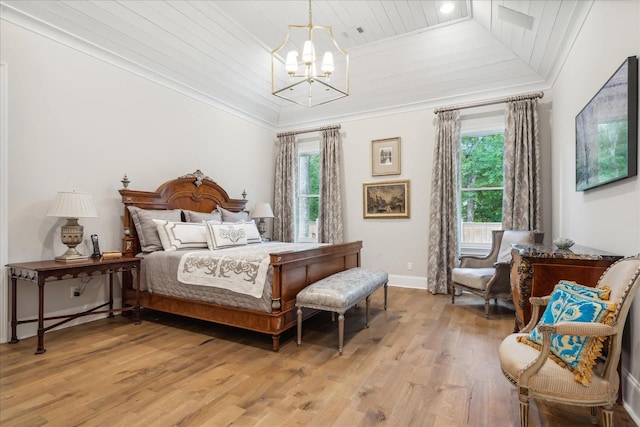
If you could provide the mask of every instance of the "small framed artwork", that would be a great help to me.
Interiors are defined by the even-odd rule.
[[[372,176],[397,175],[401,173],[401,140],[399,136],[395,138],[381,139],[372,141]]]
[[[410,180],[398,180],[396,181],[373,182],[363,183],[363,206],[364,218],[410,218]]]

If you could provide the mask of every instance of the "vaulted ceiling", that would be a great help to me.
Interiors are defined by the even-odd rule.
[[[550,88],[591,6],[592,0],[456,0],[454,12],[445,16],[439,10],[442,1],[331,1],[313,0],[313,24],[332,26],[337,43],[350,54],[350,96],[315,108],[300,106],[271,95],[271,51],[283,41],[288,25],[308,23],[308,1],[99,0],[85,1],[54,1],[2,0],[0,12],[3,19],[62,40],[77,48],[196,98],[274,129],[331,122],[355,117],[452,104],[472,99],[511,95]]]

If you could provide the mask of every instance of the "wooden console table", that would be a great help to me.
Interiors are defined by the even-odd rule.
[[[12,334],[10,343],[17,343],[17,325],[25,323],[38,322],[38,342],[35,354],[41,354],[45,352],[44,343],[44,332],[79,317],[92,314],[109,313],[109,317],[113,317],[114,312],[134,311],[135,315],[134,321],[139,324],[140,314],[139,294],[140,274],[140,258],[128,258],[106,259],[95,258],[91,259],[70,262],[46,261],[19,263],[13,263],[7,265],[11,282],[11,308],[12,312],[11,325]],[[94,274],[109,274],[109,301],[103,304],[82,312],[67,315],[44,317],[44,287],[48,279],[60,280],[78,277],[82,275],[90,276]],[[17,320],[17,283],[19,279],[37,284],[39,289],[38,304],[38,315],[37,319]],[[113,274],[118,272],[130,274],[134,271],[138,272],[134,281],[136,292],[136,305],[132,307],[113,308]],[[56,323],[44,328],[44,321],[64,319]],[[109,309],[99,310],[108,305]]]
[[[561,250],[556,247],[539,244],[513,244],[511,274],[510,278],[512,293],[516,314],[515,331],[519,330],[528,323],[531,317],[531,308],[528,297],[549,295],[560,280],[571,280],[586,286],[595,287],[600,277],[609,266],[623,257],[595,249],[576,245],[567,250]]]

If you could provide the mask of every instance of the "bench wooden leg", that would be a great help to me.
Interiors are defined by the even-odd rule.
[[[302,331],[302,309],[299,307],[297,310],[297,345],[299,346],[301,345]]]
[[[369,328],[369,323],[370,305],[370,295],[366,297],[366,301],[365,326],[367,328]]]
[[[338,319],[339,327],[339,354],[342,355],[343,353],[344,330],[344,322],[345,316],[344,318],[344,313],[339,313]]]
[[[387,308],[387,297],[388,283],[385,283],[384,286],[384,309],[386,312]]]

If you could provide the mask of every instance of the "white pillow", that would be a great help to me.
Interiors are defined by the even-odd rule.
[[[244,223],[245,225],[245,231],[246,235],[247,243],[262,243],[262,238],[260,234],[254,221],[248,221]]]
[[[195,223],[175,222],[171,221],[154,219],[162,245],[165,251],[170,251],[183,248],[207,248],[206,227],[204,223]]]
[[[210,250],[220,249],[235,246],[246,245],[247,241],[244,222],[232,223],[226,223],[222,224],[217,221],[206,221],[206,228],[207,231],[206,235],[207,243]]]
[[[529,231],[523,231],[505,230],[502,238],[497,260],[498,263],[510,263],[512,258],[511,253],[512,248],[511,245],[513,243],[533,243],[533,232]]]

